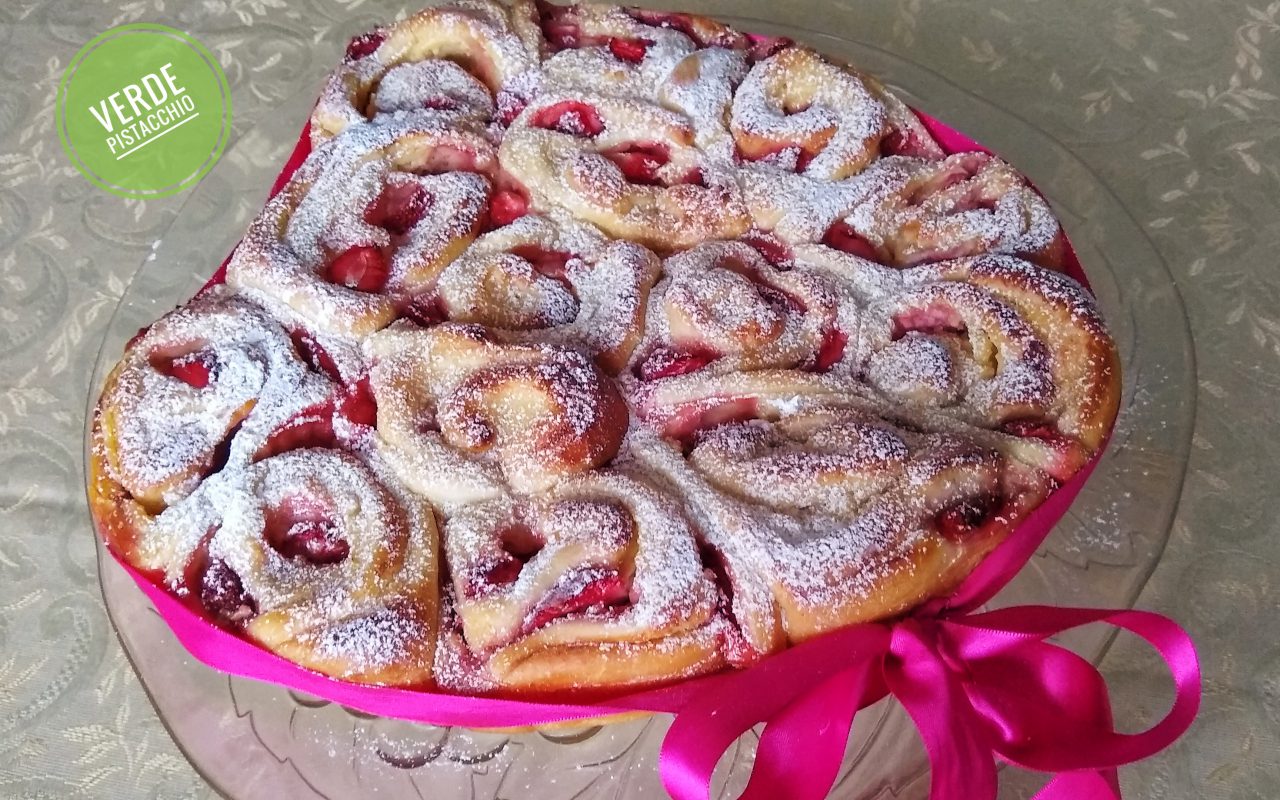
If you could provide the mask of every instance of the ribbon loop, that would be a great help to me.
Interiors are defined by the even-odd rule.
[[[931,762],[931,800],[994,800],[997,791],[996,758],[1029,769],[1055,774],[1035,800],[1119,800],[1115,767],[1154,754],[1178,738],[1195,718],[1200,702],[1200,670],[1191,638],[1175,622],[1151,612],[1025,606],[972,615],[908,617],[891,624],[861,624],[794,647],[695,696],[678,715],[662,748],[663,783],[676,800],[707,800],[715,764],[738,737],[759,722],[766,722],[752,775],[742,800],[788,797],[797,800],[822,800],[837,776],[855,712],[890,692],[897,697],[918,727]],[[1102,675],[1081,656],[1045,640],[1058,633],[1099,621],[1137,633],[1156,648],[1173,675],[1176,698],[1165,717],[1143,733],[1125,735],[1114,730],[1108,689]]]

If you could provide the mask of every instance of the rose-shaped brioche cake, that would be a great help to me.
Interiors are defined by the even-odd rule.
[[[873,78],[790,41],[749,36],[700,16],[600,5],[556,6],[524,0],[456,0],[354,38],[311,115],[310,152],[266,205],[229,261],[225,286],[211,287],[133,340],[105,386],[95,417],[90,481],[95,518],[112,551],[216,623],[308,668],[350,680],[477,694],[552,695],[655,684],[742,666],[843,625],[892,617],[949,592],[1104,444],[1118,408],[1120,364],[1090,293],[1060,270],[1075,268],[1048,203],[1012,166],[985,152],[946,153],[925,122]]]

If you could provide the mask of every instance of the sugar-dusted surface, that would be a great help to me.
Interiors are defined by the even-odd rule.
[[[450,573],[430,596],[452,595],[436,669],[459,690],[634,685],[739,664],[837,625],[897,613],[953,585],[1037,502],[1049,480],[1069,477],[1114,414],[1114,369],[1085,299],[1031,267],[942,259],[994,250],[1051,263],[1061,253],[1057,227],[1037,194],[1004,163],[979,153],[943,158],[923,126],[876,82],[786,43],[755,43],[706,21],[614,9],[544,9],[540,29],[529,5],[472,2],[410,18],[356,41],[339,72],[342,96],[359,115],[337,133],[320,107],[312,122],[319,148],[257,221],[230,267],[230,283],[315,341],[305,358],[319,364],[328,341],[338,353],[323,370],[341,383],[333,443],[381,466],[389,483],[431,501],[445,527]],[[306,637],[306,652],[321,658],[343,645],[363,661],[379,639],[436,620],[411,613],[398,628],[381,611],[360,616],[340,635]],[[342,538],[308,516],[287,533],[329,566]],[[219,578],[220,608],[256,612],[252,590]],[[546,63],[544,70],[507,71],[520,51]],[[1083,372],[1065,352],[1081,343],[1092,345]],[[685,542],[644,557],[646,534],[650,540]],[[689,585],[704,587],[707,602],[688,608]],[[600,486],[622,469],[633,489]]]

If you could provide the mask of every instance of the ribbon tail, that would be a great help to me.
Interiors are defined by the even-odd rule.
[[[718,679],[715,690],[696,695],[679,711],[663,743],[659,764],[665,789],[675,800],[708,800],[712,776],[717,763],[737,738],[760,722],[769,722],[757,754],[749,789],[754,797],[822,800],[839,767],[851,720],[858,706],[884,695],[878,668],[889,645],[889,629],[879,625],[860,625],[795,646],[750,669]],[[807,675],[810,681],[798,680],[796,675]]]
[[[917,726],[928,753],[931,765],[931,800],[994,800],[997,792],[997,779],[992,748],[984,737],[977,713],[970,703],[960,682],[934,644],[923,636],[921,626],[913,620],[905,620],[895,626],[890,655],[885,661],[885,677],[890,690],[900,701]]]
[[[1087,770],[1059,773],[1034,796],[1031,800],[1121,800],[1116,770],[1112,768],[1104,770]]]
[[[870,669],[856,669],[836,674],[794,703],[766,725],[757,750],[757,765],[740,800],[775,800],[779,797],[820,799],[826,797],[837,776],[846,749],[852,723],[868,684]]]

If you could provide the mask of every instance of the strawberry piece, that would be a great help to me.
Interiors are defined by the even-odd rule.
[[[697,548],[703,569],[719,590],[723,599],[722,610],[732,617],[732,601],[734,594],[732,576],[726,559],[720,550],[702,540],[697,540]]]
[[[614,604],[628,599],[629,588],[615,570],[602,568],[592,568],[577,574],[566,574],[547,594],[532,613],[525,627],[526,631],[537,629],[556,619],[593,606]],[[593,574],[599,575],[581,587],[581,578]]]
[[[375,52],[386,38],[385,32],[375,30],[358,35],[350,40],[346,49],[346,60],[357,60]]]
[[[708,348],[690,348],[681,350],[659,347],[652,352],[637,368],[637,376],[646,381],[692,373],[704,367],[719,358],[719,354]]]
[[[1063,437],[1056,427],[1052,423],[1042,420],[1026,418],[1005,421],[1000,427],[1001,431],[1023,438],[1032,438],[1051,443],[1057,443],[1062,441]]]
[[[440,323],[448,318],[447,312],[437,296],[429,294],[421,294],[413,298],[401,311],[402,316],[423,327],[431,327]]]
[[[786,37],[776,37],[753,34],[747,34],[750,44],[747,54],[749,60],[753,63],[766,59],[786,48],[791,47],[795,41]]]
[[[271,541],[276,550],[288,558],[300,558],[315,564],[333,564],[344,560],[349,554],[349,543],[337,534],[336,528],[331,522],[323,520],[302,520],[294,523],[278,541]]]
[[[171,360],[159,370],[165,375],[175,378],[196,389],[204,389],[208,387],[213,378],[216,367],[216,362],[211,354],[206,352],[198,352],[181,356]]]
[[[722,34],[709,39],[697,30],[690,15],[681,13],[637,8],[626,8],[625,12],[634,19],[647,25],[679,31],[700,47],[715,46],[740,50],[745,48],[748,43],[744,36],[735,32]]]
[[[421,220],[432,203],[432,199],[419,183],[413,182],[389,182],[364,211],[364,220],[370,224],[384,229],[394,235],[403,235]]]
[[[929,306],[920,308],[912,308],[897,314],[892,319],[891,340],[896,341],[902,338],[909,332],[916,332],[933,335],[944,334],[964,334],[967,330],[967,326],[963,318],[950,306],[939,302]]]
[[[601,153],[619,167],[629,182],[641,185],[659,185],[660,181],[657,174],[660,168],[669,162],[670,158],[667,146],[661,143],[647,143],[635,142]]]
[[[473,594],[482,594],[494,588],[511,584],[517,580],[523,568],[543,547],[546,542],[527,525],[515,523],[507,526],[498,534],[503,552],[499,560],[482,570],[482,576],[478,585],[473,585]]]
[[[484,587],[497,587],[509,585],[516,582],[525,564],[518,559],[508,557],[501,560],[483,572],[482,583]]]
[[[490,229],[504,226],[528,214],[528,199],[520,192],[513,189],[500,189],[490,198],[488,210],[488,225]]]
[[[196,389],[205,389],[216,379],[218,364],[216,357],[210,350],[199,350],[175,356],[168,356],[153,351],[149,359],[152,368],[161,374],[178,380]]]
[[[691,450],[700,432],[720,425],[750,420],[759,417],[759,407],[755,398],[743,398],[723,399],[715,398],[707,402],[690,404],[682,408],[664,424],[663,434],[681,442],[686,451]]]
[[[648,48],[654,43],[650,40],[613,37],[608,41],[608,48],[613,55],[622,61],[633,64],[639,64],[646,56]]]
[[[575,6],[564,6],[539,0],[535,2],[544,36],[551,48],[556,51],[578,47],[580,31],[577,19],[577,10]]]
[[[377,421],[377,406],[376,401],[372,393],[368,377],[364,377],[347,390],[347,394],[339,403],[338,413],[353,423],[373,427]]]
[[[682,185],[690,185],[703,187],[707,186],[702,169],[696,167],[691,169],[683,176],[679,179],[678,183]]]
[[[768,303],[783,312],[804,313],[807,309],[806,305],[796,297],[776,287],[757,279],[753,281],[756,286],[756,292]]]
[[[823,236],[822,243],[835,249],[872,261],[879,261],[879,256],[874,245],[858,233],[848,224],[842,221],[836,221]]]
[[[219,559],[211,562],[201,578],[200,591],[200,600],[205,609],[222,622],[236,624],[251,618],[257,614],[257,606],[254,600],[245,590],[239,577],[226,562]]]
[[[986,493],[957,502],[939,512],[935,517],[935,525],[942,536],[951,541],[961,541],[988,521],[1002,505],[1002,498],[993,493]]]
[[[536,245],[525,245],[512,249],[512,253],[529,262],[537,272],[563,282],[567,281],[566,265],[571,256],[568,252],[546,250]]]
[[[551,105],[536,112],[530,122],[535,127],[556,131],[577,136],[592,138],[600,134],[604,129],[604,124],[595,108],[584,102],[573,100],[566,100]]]
[[[497,100],[497,117],[500,124],[505,127],[510,125],[526,107],[527,103],[524,99],[505,91],[499,93]]]
[[[438,95],[427,98],[423,103],[423,107],[430,110],[447,111],[456,111],[459,107],[458,102],[452,98],[444,95]]]
[[[325,374],[335,381],[341,381],[340,373],[335,362],[328,352],[320,345],[313,335],[304,329],[298,328],[290,331],[290,337],[299,355],[314,369]]]
[[[749,233],[742,237],[742,241],[758,251],[767,263],[775,267],[790,267],[793,261],[793,257],[790,246],[785,242],[771,233],[755,231]]]
[[[829,329],[825,334],[814,361],[813,368],[814,372],[826,372],[843,358],[848,340],[847,334],[837,329]]]
[[[337,443],[332,424],[332,407],[326,403],[305,410],[296,415],[270,434],[254,456],[256,461],[288,451],[312,447],[332,447]]]
[[[389,268],[385,257],[377,247],[369,245],[351,247],[342,253],[327,266],[325,277],[329,282],[364,292],[377,292],[385,286],[389,272]]]

